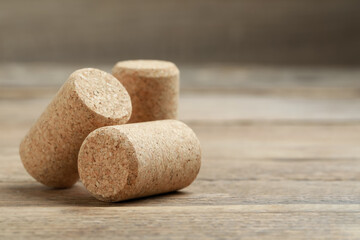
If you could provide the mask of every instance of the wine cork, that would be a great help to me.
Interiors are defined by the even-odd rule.
[[[96,130],[87,137],[80,149],[78,162],[80,179],[89,192],[100,200],[108,202],[114,202],[169,192],[181,189],[191,184],[196,177],[199,171],[201,163],[201,154],[200,143],[193,131],[182,122],[175,120],[162,120],[156,121],[105,127]]]
[[[127,122],[131,114],[131,100],[126,90],[117,79],[111,75],[100,70],[88,68],[78,70],[71,74],[69,78],[64,84],[39,118],[29,131],[23,140],[20,145],[20,155],[24,166],[30,175],[40,182],[50,187],[61,188],[70,187],[78,180],[77,161],[78,152],[83,141],[90,132],[102,126],[123,124]]]
[[[112,71],[114,76],[121,82],[130,94],[133,108],[132,115],[129,121],[129,123],[169,119],[176,119],[177,115],[179,92],[179,71],[175,64],[166,61],[150,60],[132,60],[119,62],[115,65]]]

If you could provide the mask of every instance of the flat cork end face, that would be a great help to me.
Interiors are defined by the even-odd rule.
[[[112,75],[100,70],[91,68],[87,68],[78,70],[71,74],[69,79],[73,80],[75,87],[75,91],[84,104],[92,111],[99,116],[103,116],[105,124],[119,124],[126,123],[130,118],[132,109],[131,100],[129,94],[120,82],[114,77]]]
[[[138,165],[135,150],[131,143],[126,136],[117,131],[113,131],[112,127],[103,127],[105,128],[100,128],[91,133],[85,140],[80,150],[78,160],[78,166],[80,178],[87,190],[99,200],[107,202],[115,202],[126,198],[127,191],[136,181],[138,170]]]
[[[174,63],[168,61],[154,60],[129,60],[127,61],[121,61],[116,64],[113,68],[112,72],[115,76],[119,74],[124,71],[130,74],[135,74],[142,77],[153,78],[163,77],[167,77],[179,75],[179,70]]]

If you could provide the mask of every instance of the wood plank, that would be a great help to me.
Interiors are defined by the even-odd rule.
[[[360,67],[304,67],[256,66],[236,64],[180,64],[179,68],[181,72],[181,89],[182,93],[197,93],[201,92],[216,93],[227,93],[260,96],[311,98],[342,98],[347,99],[360,97]],[[0,63],[0,99],[34,98],[42,96],[51,97],[56,91],[66,80],[71,73],[77,69],[87,67],[96,67],[110,73],[114,63],[110,64],[97,63],[95,64],[73,63],[42,63],[33,62],[31,63]]]
[[[355,189],[360,189],[358,185],[360,164],[356,157],[359,138],[357,134],[359,126],[258,126],[198,126],[194,128],[202,142],[204,154],[202,167],[198,180],[186,190],[190,195],[175,195],[171,198],[165,197],[165,202],[160,200],[160,204],[178,204],[187,205],[204,203],[209,204],[245,204],[252,203],[260,204],[289,202],[296,203],[335,203],[339,202],[356,203],[360,198],[360,193]],[[46,205],[49,199],[53,199],[53,204],[60,204],[55,200],[60,195],[65,197],[64,201],[80,203],[89,202],[99,204],[97,200],[91,198],[82,187],[76,187],[69,190],[63,190],[53,191],[40,185],[27,175],[21,164],[18,154],[18,149],[16,145],[2,146],[0,157],[0,177],[2,197],[2,204],[7,205],[12,202],[17,205],[26,204]],[[268,144],[267,149],[258,150],[263,144]],[[288,134],[292,133],[292,140],[289,145]],[[157,202],[156,198],[149,198],[151,202]],[[323,158],[327,151],[330,158]],[[7,138],[3,138],[1,142],[7,142]],[[258,158],[248,158],[252,154]],[[7,135],[13,135],[10,130]],[[303,150],[311,147],[307,152]],[[239,152],[239,146],[243,146]],[[345,149],[348,155],[344,154]]]
[[[335,159],[353,159],[360,155],[360,150],[358,146],[360,139],[360,125],[330,125],[316,124],[312,125],[300,124],[296,125],[288,124],[275,125],[269,124],[231,125],[204,125],[190,124],[199,138],[202,144],[202,148],[205,158],[218,159],[222,159],[226,158],[231,159],[259,159],[298,160]]]
[[[345,159],[285,159],[267,159],[263,160],[259,159],[222,159],[218,158],[214,159],[208,159],[204,158],[202,163],[202,167],[198,178],[202,180],[210,180],[250,181],[284,181],[288,180],[295,181],[360,181],[360,158],[351,160]]]
[[[183,195],[174,195],[173,198],[164,197],[165,201],[154,198],[146,200],[155,204],[179,204],[184,206],[194,204],[245,204],[252,203],[256,204],[281,203],[335,203],[340,202],[357,203],[360,196],[358,179],[360,179],[359,169],[360,169],[359,159],[355,157],[358,152],[350,151],[351,147],[357,150],[358,136],[358,126],[258,126],[220,126],[216,127],[198,126],[194,128],[203,143],[204,156],[202,168],[198,180],[184,191],[191,193]],[[22,166],[17,153],[17,146],[5,147],[1,152],[0,163],[0,178],[2,183],[3,203],[8,204],[13,201],[15,205],[28,204],[48,204],[49,197],[57,205],[56,199],[60,195],[65,197],[65,201],[79,203],[90,202],[98,204],[97,200],[93,199],[79,186],[70,190],[63,190],[53,191],[41,186],[28,176]],[[262,145],[269,140],[268,151],[259,151],[257,147],[250,148],[248,144]],[[16,201],[19,193],[21,201],[28,199],[27,203],[20,203]],[[329,152],[330,159],[323,158],[323,152]],[[241,151],[236,152],[240,144],[246,144]],[[251,154],[257,154],[259,158],[246,158]],[[344,149],[352,158],[344,158]],[[292,141],[289,145],[288,134],[292,133]],[[311,151],[303,151],[311,145]],[[231,153],[240,155],[228,155],[229,149]],[[290,152],[296,153],[291,157]],[[141,200],[138,204],[145,204]],[[226,148],[226,144],[231,147]]]
[[[360,125],[332,125],[328,126],[318,125],[260,125],[235,126],[191,125],[201,141],[203,156],[202,168],[199,177],[205,179],[272,180],[286,179],[291,180],[322,180],[326,181],[341,180],[354,180],[359,179],[360,161],[359,162],[360,151],[358,144],[360,140]],[[10,127],[0,127],[3,134],[0,135],[0,164],[4,167],[0,167],[0,181],[8,181],[18,179],[22,180],[26,175],[21,165],[18,153],[18,146],[28,127],[24,125],[16,128]]]
[[[247,159],[243,158],[233,159],[223,159],[219,158],[211,159],[204,157],[202,160],[202,166],[198,178],[199,180],[210,181],[220,180],[231,181],[284,181],[288,180],[293,181],[360,181],[360,159],[285,159]],[[0,154],[0,183],[21,182],[31,182],[32,178],[28,175],[22,165],[18,154],[7,156],[4,154]]]
[[[330,160],[334,159],[351,160],[356,160],[360,154],[360,150],[358,144],[360,141],[360,124],[348,125],[328,125],[316,124],[312,125],[302,124],[294,125],[290,124],[286,125],[259,124],[247,125],[201,125],[189,123],[190,127],[192,127],[202,143],[203,155],[204,159],[242,159],[247,160],[256,159],[287,160],[291,161],[298,160]],[[0,155],[12,156],[17,155],[18,147],[21,139],[26,133],[31,124],[21,124],[16,127],[6,125],[0,126],[0,129],[3,134],[0,135],[0,147],[3,151]]]
[[[180,98],[179,118],[184,121],[188,122],[215,123],[231,123],[236,124],[260,122],[261,123],[268,122],[291,123],[303,122],[310,123],[360,123],[360,99],[315,99],[297,98],[275,97],[261,97],[217,94],[182,94]],[[42,98],[26,99],[21,99],[13,100],[9,99],[0,101],[0,122],[4,124],[12,124],[31,123],[37,118],[46,107],[51,100],[50,96]]]
[[[231,95],[209,94],[183,94],[180,99],[179,110],[180,119],[187,121],[212,122],[232,122],[275,121],[292,122],[296,121],[317,122],[335,122],[354,121],[358,122],[360,119],[360,112],[356,110],[360,108],[360,99],[319,99],[297,98],[257,96]]]
[[[0,197],[0,207],[9,207],[13,208],[27,206],[32,207],[86,206],[90,207],[101,206],[125,207],[138,206],[181,206],[185,209],[189,206],[242,205],[253,204],[257,205],[284,204],[359,204],[360,192],[360,185],[359,181],[294,181],[286,180],[280,181],[256,180],[250,181],[232,180],[196,180],[192,185],[178,192],[117,203],[107,203],[101,202],[90,195],[80,183],[69,189],[50,189],[38,183],[31,179],[27,181],[9,182],[0,183],[0,189],[2,193]]]
[[[360,123],[354,113],[359,100],[341,99],[331,99],[330,104],[324,99],[294,99],[287,104],[279,100],[292,100],[287,97],[267,97],[261,98],[232,95],[223,102],[221,94],[185,94],[181,100],[184,107],[181,118],[193,128],[201,141],[203,153],[202,168],[196,181],[188,187],[177,192],[114,204],[100,202],[91,196],[79,182],[71,189],[54,190],[43,186],[30,177],[22,166],[18,153],[18,144],[32,123],[49,101],[49,97],[30,99],[2,99],[0,103],[0,239],[39,238],[53,239],[63,237],[84,239],[103,238],[111,239],[121,237],[128,238],[167,239],[172,238],[225,239],[280,239],[284,238],[299,239],[317,238],[328,239],[357,239],[360,233],[360,201],[360,150],[358,146],[360,139]],[[242,110],[249,115],[231,115],[232,107],[240,102],[245,107],[252,98],[254,104]],[[219,103],[230,103],[228,107],[219,108],[218,113],[224,114],[225,120],[216,116],[210,110]],[[291,119],[286,117],[286,112],[297,106],[304,116],[296,115]],[[207,113],[210,119],[198,118],[199,113]],[[257,114],[252,112],[254,106],[260,106]],[[263,114],[260,109],[273,108]],[[205,111],[194,111],[204,105]],[[330,117],[331,113],[344,115]],[[208,96],[210,103],[204,104]],[[263,116],[276,116],[267,119]]]
[[[6,239],[25,238],[50,239],[60,238],[95,239],[101,238],[112,239],[138,239],[142,238],[151,239],[237,239],[241,238],[252,239],[321,239],[357,239],[360,233],[359,226],[360,222],[358,206],[350,205],[322,206],[314,205],[268,205],[262,206],[244,205],[242,206],[211,206],[182,208],[161,206],[157,207],[135,207],[131,208],[117,207],[87,207],[69,206],[45,208],[22,207],[14,208],[1,208],[1,236]]]
[[[236,93],[245,95],[249,94],[257,96],[280,96],[295,97],[328,98],[358,98],[360,85],[359,81],[360,69],[356,67],[350,67],[346,68],[342,67],[293,67],[244,65],[236,64],[211,64],[193,65],[180,65],[181,75],[181,84],[183,92],[196,91],[220,93]]]

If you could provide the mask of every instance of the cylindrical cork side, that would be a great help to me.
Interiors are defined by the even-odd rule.
[[[168,119],[176,119],[177,117],[179,92],[179,71],[175,64],[166,61],[150,60],[131,60],[127,61],[117,62],[112,71],[113,75],[121,82],[130,94],[133,108],[132,115],[129,121],[129,123],[141,122]]]
[[[99,127],[117,124],[125,124],[131,115],[131,101],[127,92],[118,80],[111,75],[97,69],[88,68],[75,71],[64,84],[52,101],[29,131],[23,140],[20,145],[20,155],[24,166],[30,175],[40,182],[50,187],[63,188],[72,186],[78,180],[77,161],[78,152],[85,137],[91,132]]]
[[[201,154],[200,143],[195,134],[190,128],[180,121],[174,120],[163,120],[156,121],[105,127],[96,130],[87,137],[82,146],[79,153],[78,165],[80,178],[87,190],[97,198],[103,201],[113,202],[159,194],[173,191],[181,189],[191,184],[195,179],[199,171],[201,163]]]

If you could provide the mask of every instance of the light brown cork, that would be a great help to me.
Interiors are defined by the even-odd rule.
[[[87,137],[81,147],[79,154],[78,165],[80,178],[84,185],[90,193],[100,200],[110,202],[114,202],[174,191],[181,189],[191,184],[195,179],[199,171],[201,163],[201,153],[200,144],[195,134],[188,126],[181,122],[176,120],[161,120],[156,121],[105,127],[96,130]]]
[[[175,64],[166,61],[152,60],[130,60],[126,61],[118,62],[114,67],[112,71],[113,75],[122,83],[129,93],[131,97],[133,109],[129,123],[159,120],[166,119],[176,119],[177,115],[179,92],[179,71]]]
[[[118,80],[111,75],[100,70],[88,68],[78,70],[71,74],[69,78],[60,89],[57,94],[36,122],[31,128],[23,140],[20,145],[20,155],[24,166],[30,175],[40,182],[50,187],[63,188],[72,186],[78,180],[77,161],[78,152],[83,141],[88,134],[97,128],[109,125],[116,125],[126,123],[130,117],[132,108],[130,97],[125,89]]]

